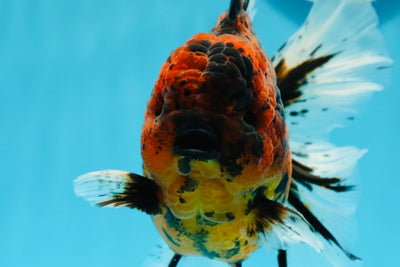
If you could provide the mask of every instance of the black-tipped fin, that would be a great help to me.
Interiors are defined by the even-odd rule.
[[[231,0],[229,11],[228,15],[231,20],[236,20],[238,15],[242,10],[245,11],[246,11],[247,8],[249,3],[249,0]]]
[[[289,194],[289,203],[299,212],[300,212],[307,221],[315,230],[317,232],[324,238],[329,242],[334,243],[338,248],[344,252],[347,257],[351,260],[361,260],[361,259],[348,251],[344,248],[334,236],[318,219],[306,206],[300,199],[298,195],[295,190],[295,187],[292,187]]]
[[[326,178],[322,177],[312,174],[313,169],[293,159],[292,161],[293,171],[293,177],[296,181],[304,186],[309,190],[313,191],[313,186],[320,186],[327,189],[332,190],[336,192],[345,192],[354,189],[354,185],[342,185],[342,179],[335,177]]]
[[[258,232],[260,244],[274,250],[286,250],[290,245],[302,242],[306,243],[313,247],[318,251],[322,251],[322,244],[314,232],[314,230],[310,224],[296,211],[280,203],[267,199],[262,193],[260,189],[252,204],[249,208],[255,215],[255,219],[252,223],[248,225],[247,232],[250,237],[254,232]]]
[[[157,194],[160,189],[154,181],[142,176],[133,173],[116,170],[106,170],[102,171],[98,171],[85,174],[77,178],[74,182],[74,187],[76,195],[85,199],[91,203],[103,207],[118,207],[125,206],[138,209],[152,215],[160,214],[161,210]]]

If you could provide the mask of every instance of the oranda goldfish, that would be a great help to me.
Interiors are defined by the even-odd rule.
[[[175,254],[168,266],[176,266],[182,256],[200,255],[239,266],[257,249],[263,246],[277,250],[279,267],[287,266],[286,251],[289,246],[300,242],[307,243],[318,251],[329,254],[327,248],[333,247],[350,260],[361,259],[347,250],[335,234],[335,229],[325,225],[324,213],[339,214],[341,204],[335,195],[348,194],[355,187],[343,180],[350,177],[352,167],[365,151],[350,147],[336,147],[327,141],[327,134],[341,122],[353,118],[355,101],[366,93],[382,88],[374,80],[373,74],[390,65],[390,60],[385,56],[382,39],[376,27],[377,17],[369,0],[315,0],[312,9],[303,26],[282,47],[270,61],[257,37],[247,12],[249,1],[231,0],[229,9],[220,16],[211,32],[196,34],[172,53],[162,67],[147,107],[141,138],[141,150],[144,176],[124,171],[110,170],[88,173],[75,180],[75,193],[100,206],[125,206],[143,211],[151,216],[160,234]],[[324,209],[329,204],[337,209]],[[330,257],[334,265],[336,257]]]

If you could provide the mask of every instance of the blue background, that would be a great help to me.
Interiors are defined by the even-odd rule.
[[[91,171],[105,169],[121,169],[141,173],[140,132],[145,107],[160,68],[170,52],[194,34],[210,30],[220,13],[228,7],[228,1],[195,1],[73,0],[63,1],[41,0],[0,0],[0,160],[1,164],[0,195],[0,266],[140,266],[149,256],[159,238],[149,216],[131,209],[104,209],[94,208],[73,194],[72,180],[79,175]],[[331,138],[339,145],[353,145],[370,150],[358,163],[362,185],[361,200],[357,210],[358,237],[351,251],[364,258],[364,266],[393,266],[398,262],[399,216],[399,132],[400,71],[399,60],[400,24],[399,1],[383,0],[374,4],[382,22],[381,27],[389,53],[395,61],[392,70],[392,81],[386,85],[385,90],[374,95],[365,111],[347,128],[334,131]],[[311,6],[310,2],[301,1],[257,0],[257,14],[254,22],[258,35],[270,57],[277,49],[301,24]],[[244,266],[277,266],[275,256],[260,249]],[[195,264],[210,264],[206,259],[194,259]],[[307,257],[321,257],[310,249]]]

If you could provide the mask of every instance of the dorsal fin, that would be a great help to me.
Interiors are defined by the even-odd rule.
[[[242,10],[245,11],[246,11],[249,3],[249,0],[231,0],[229,11],[229,18],[232,20],[236,20],[238,15]]]

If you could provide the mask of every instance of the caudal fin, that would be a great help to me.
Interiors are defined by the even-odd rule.
[[[351,218],[356,206],[358,193],[354,177],[354,168],[358,160],[366,151],[349,146],[337,147],[329,142],[329,133],[334,129],[352,122],[357,114],[361,104],[374,92],[382,89],[382,78],[386,76],[392,61],[387,55],[382,36],[377,28],[378,19],[370,0],[314,0],[313,6],[304,24],[279,50],[272,59],[277,75],[277,81],[285,108],[286,121],[290,131],[290,145],[293,161],[293,179],[288,202],[314,228],[317,235],[324,244],[323,250],[335,265],[341,260],[337,258],[343,255],[351,260],[360,259],[347,250],[343,244],[343,239],[354,232],[352,227],[345,224]]]

